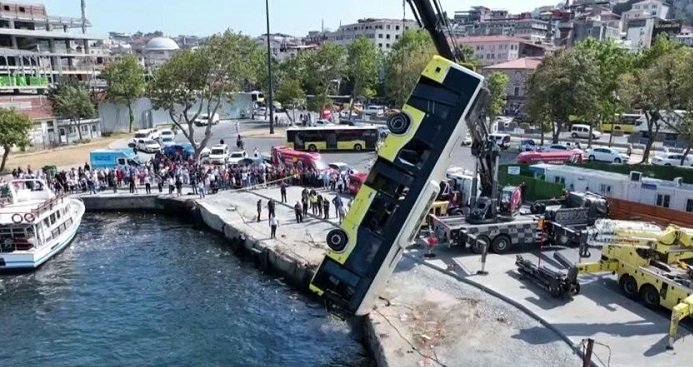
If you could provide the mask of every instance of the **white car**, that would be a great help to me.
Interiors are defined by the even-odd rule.
[[[466,133],[464,138],[462,142],[462,146],[469,145],[473,144],[472,143],[472,139],[469,133]]]
[[[136,144],[136,149],[143,152],[148,153],[154,153],[158,152],[162,149],[161,148],[160,144],[156,141],[152,139],[137,139]]]
[[[583,124],[573,124],[570,129],[571,137],[574,138],[589,139],[590,133],[590,126]],[[601,138],[602,133],[596,129],[592,128],[592,138],[597,140]]]
[[[237,164],[242,160],[246,158],[247,158],[247,153],[244,151],[234,151],[229,154],[227,161],[228,164]]]
[[[166,146],[175,144],[174,138],[172,137],[167,136],[163,136],[161,137],[160,137],[159,141],[162,146]]]
[[[384,106],[376,105],[368,105],[363,111],[364,116],[365,115],[375,115],[379,117],[383,116],[385,113],[385,108]]]
[[[610,162],[618,164],[623,163],[627,163],[629,159],[628,155],[614,148],[602,147],[597,148],[590,148],[585,151],[585,156],[591,161],[595,161]]]
[[[345,173],[349,173],[353,172],[353,170],[349,164],[342,162],[334,162],[329,164],[328,163],[328,167],[340,173],[340,174]]]
[[[159,138],[162,139],[166,137],[174,138],[176,134],[175,133],[172,129],[163,129],[158,132],[159,134]]]
[[[133,137],[135,140],[142,139],[154,139],[158,138],[159,134],[156,130],[152,129],[140,129],[135,132]]]
[[[203,162],[210,164],[226,164],[228,159],[228,146],[224,144],[220,144],[212,146],[208,155],[204,157]]]
[[[194,124],[198,126],[205,126],[209,124],[211,120],[211,125],[215,125],[219,123],[219,115],[215,113],[211,117],[207,114],[201,114],[194,120]]]
[[[683,160],[683,164],[681,163],[683,158],[683,154],[664,154],[660,155],[655,155],[651,160],[652,165],[667,166],[683,166],[688,167],[693,166],[693,158],[688,156]]]

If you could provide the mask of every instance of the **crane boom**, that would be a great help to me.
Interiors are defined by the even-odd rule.
[[[495,221],[498,209],[497,199],[498,195],[497,181],[498,161],[500,150],[495,141],[490,140],[488,128],[484,122],[486,116],[480,115],[465,120],[472,141],[471,152],[476,159],[476,168],[480,182],[479,184],[480,198],[485,198],[487,208],[475,219],[479,221]],[[464,55],[458,48],[451,45],[446,32],[449,28],[448,21],[437,0],[407,0],[420,26],[430,34],[437,51],[441,56],[458,63],[465,63]],[[477,96],[477,105],[484,106],[477,110],[484,112],[489,96],[488,90],[484,89]],[[471,192],[476,192],[476,180]]]

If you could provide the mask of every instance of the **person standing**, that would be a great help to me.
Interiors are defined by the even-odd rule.
[[[260,222],[261,220],[261,215],[262,203],[262,199],[259,199],[257,202],[257,222]]]
[[[146,176],[144,178],[146,194],[151,194],[151,179],[149,174],[146,174]]]
[[[177,176],[175,181],[175,185],[177,194],[177,198],[178,197],[182,196],[182,186],[183,184],[180,178],[180,176]]]
[[[136,193],[136,181],[134,177],[131,177],[130,181],[129,179],[129,191],[132,195],[132,193]]]
[[[296,220],[297,223],[302,223],[303,221],[303,215],[302,206],[300,202],[298,200],[294,206],[294,208]]]
[[[280,190],[282,204],[287,202],[287,185],[283,180],[280,185]]]
[[[317,201],[316,205],[318,210],[318,216],[321,217],[323,216],[323,202],[324,200],[322,196],[321,195],[317,195]]]
[[[268,215],[271,216],[275,216],[275,202],[273,199],[269,199],[267,206],[268,210]]]
[[[307,196],[303,196],[301,202],[302,202],[303,214],[305,217],[308,213],[309,200]]]
[[[271,231],[270,239],[271,238],[272,239],[276,238],[276,230],[278,225],[278,221],[274,215],[270,213],[269,218],[269,223]]]
[[[205,198],[205,191],[204,184],[202,180],[198,180],[196,186],[197,184],[197,190],[196,190],[200,198]]]
[[[324,220],[325,219],[329,219],[329,212],[330,204],[329,200],[324,200],[323,203]]]
[[[339,223],[341,224],[343,221],[346,215],[346,208],[342,204],[337,210],[339,218]]]

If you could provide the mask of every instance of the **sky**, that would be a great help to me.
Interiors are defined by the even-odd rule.
[[[87,17],[93,25],[88,32],[103,36],[112,31],[133,33],[139,30],[145,32],[160,30],[167,35],[173,36],[181,34],[205,36],[224,31],[229,28],[254,36],[265,33],[265,1],[261,0],[87,0]],[[303,36],[310,30],[320,30],[323,20],[325,28],[336,29],[340,23],[345,24],[354,23],[358,18],[377,17],[401,19],[403,13],[402,0],[269,0],[271,32]],[[559,1],[534,0],[510,1],[504,0],[440,0],[443,9],[451,15],[457,10],[467,10],[470,6],[481,5],[495,9],[503,9],[513,12],[530,11],[541,5],[553,5]],[[33,1],[17,0],[22,3],[45,3],[49,15],[80,17],[80,0],[37,0]],[[406,13],[408,18],[412,18],[410,9],[407,4]]]

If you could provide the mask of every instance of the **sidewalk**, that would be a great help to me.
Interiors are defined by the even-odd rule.
[[[617,283],[609,273],[602,276],[580,275],[581,292],[572,299],[557,299],[550,297],[546,291],[529,282],[520,280],[515,265],[515,254],[502,255],[488,254],[486,268],[490,274],[485,276],[475,275],[481,265],[479,256],[470,255],[461,249],[440,247],[436,250],[437,258],[429,260],[422,257],[422,251],[414,249],[409,252],[417,261],[427,264],[452,277],[474,283],[506,296],[549,323],[578,346],[584,338],[590,338],[610,348],[611,366],[636,366],[665,367],[679,365],[683,361],[693,361],[693,339],[682,322],[674,351],[665,350],[668,335],[669,313],[652,311],[640,304],[621,295]],[[610,352],[603,346],[595,346],[595,352],[604,362]]]

